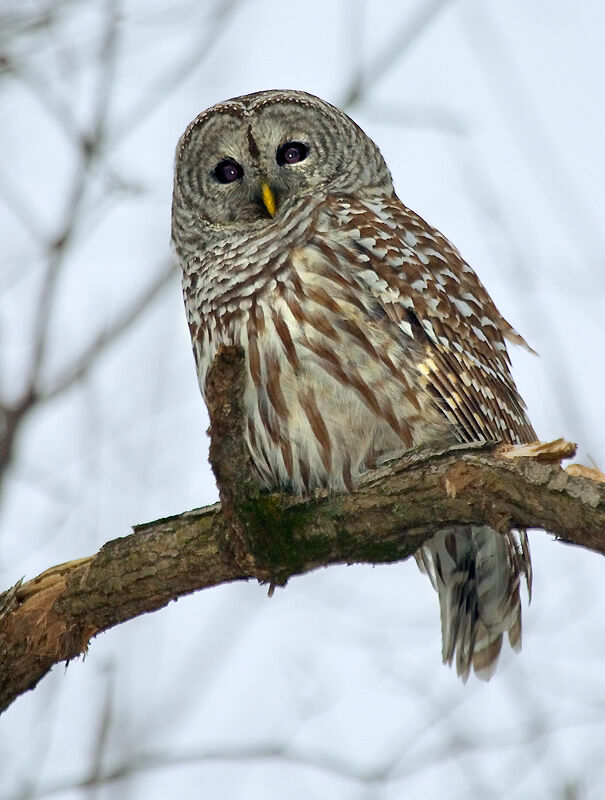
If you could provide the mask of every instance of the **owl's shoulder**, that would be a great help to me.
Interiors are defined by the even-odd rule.
[[[353,262],[362,264],[387,284],[391,291],[397,290],[399,300],[414,309],[420,318],[445,321],[454,328],[471,326],[479,341],[498,351],[507,360],[503,338],[534,352],[524,339],[503,317],[475,272],[448,238],[419,215],[402,203],[395,193],[387,194],[369,190],[354,197],[345,195],[328,198],[319,217],[317,227],[339,247],[347,251]],[[490,342],[485,342],[482,330],[485,326],[491,329]]]
[[[334,197],[326,205],[323,223],[326,241],[341,263],[350,265],[360,288],[379,302],[387,314],[407,336],[422,344],[425,355],[418,369],[436,394],[442,397],[447,414],[467,438],[485,437],[530,440],[532,432],[512,378],[505,339],[523,343],[521,338],[501,315],[476,274],[446,237],[401,203],[395,195],[370,194],[353,197]]]

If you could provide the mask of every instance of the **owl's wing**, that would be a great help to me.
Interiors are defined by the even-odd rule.
[[[329,201],[333,241],[356,276],[361,290],[371,293],[402,333],[404,348],[413,339],[416,346],[407,348],[417,373],[417,385],[428,392],[441,412],[449,419],[461,441],[484,439],[518,442],[531,441],[536,438],[511,375],[505,339],[528,346],[499,313],[476,275],[446,238],[401,204],[395,196],[373,195],[361,199],[335,198]],[[455,659],[458,673],[466,680],[472,665],[478,676],[487,680],[494,673],[505,632],[514,650],[521,647],[521,609],[519,585],[522,574],[531,588],[531,561],[525,532],[500,534],[486,526],[458,526],[439,531],[415,554],[420,567],[427,571],[440,598],[444,662],[452,664]]]
[[[459,439],[466,442],[480,439],[525,442],[536,440],[536,436],[512,378],[505,339],[532,349],[500,314],[475,273],[445,237],[401,203],[396,196],[370,195],[360,200],[348,196],[329,198],[328,205],[332,234],[342,255],[357,272],[357,281],[378,300],[388,316],[397,323],[403,334],[421,344],[422,357],[416,364],[421,384],[427,389],[442,412],[453,424]]]

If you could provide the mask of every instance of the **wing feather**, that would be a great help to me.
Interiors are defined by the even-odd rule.
[[[466,441],[481,439],[526,442],[535,440],[536,436],[512,377],[505,339],[528,346],[501,315],[475,273],[445,237],[401,203],[396,196],[370,195],[364,199],[331,198],[327,205],[332,231],[336,222],[336,241],[348,263],[358,268],[358,282],[379,300],[386,313],[400,328],[404,336],[414,338],[422,343],[423,358],[415,364],[422,385],[442,412],[454,425],[459,439]]]

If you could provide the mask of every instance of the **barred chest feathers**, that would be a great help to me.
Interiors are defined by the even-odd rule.
[[[298,493],[321,486],[339,490],[352,489],[360,474],[411,446],[446,434],[447,421],[417,387],[421,375],[416,365],[423,360],[419,344],[415,341],[409,323],[402,317],[399,325],[384,313],[375,293],[390,290],[368,266],[368,247],[384,251],[374,240],[359,244],[359,229],[346,227],[364,208],[341,199],[319,214],[309,215],[307,207],[303,226],[290,219],[285,231],[292,233],[291,250],[284,247],[283,234],[278,238],[279,252],[274,252],[275,240],[268,234],[245,244],[254,251],[254,269],[245,264],[246,254],[232,241],[229,254],[221,253],[221,275],[215,273],[216,254],[210,253],[184,271],[183,287],[202,394],[208,370],[220,344],[240,344],[246,353],[248,376],[245,401],[248,412],[247,439],[261,486],[287,488]]]

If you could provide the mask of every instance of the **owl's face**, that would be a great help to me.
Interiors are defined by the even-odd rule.
[[[378,148],[349,117],[334,107],[311,95],[293,91],[267,91],[237,98],[215,106],[202,113],[186,130],[177,149],[175,177],[175,204],[183,205],[198,218],[212,225],[259,228],[284,214],[288,208],[302,199],[322,198],[331,193],[351,193],[367,186],[392,192],[390,175]]]

